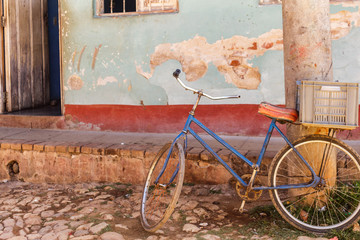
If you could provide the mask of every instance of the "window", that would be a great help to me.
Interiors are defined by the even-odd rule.
[[[178,0],[96,0],[96,5],[95,16],[110,16],[131,15],[143,14],[160,13],[165,13],[178,12]]]
[[[282,0],[259,0],[259,4],[262,5],[280,4],[282,4]],[[360,1],[358,0],[330,0],[331,3],[341,2],[345,2]]]

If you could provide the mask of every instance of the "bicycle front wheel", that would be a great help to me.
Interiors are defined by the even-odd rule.
[[[153,232],[161,228],[171,215],[177,203],[183,183],[185,168],[185,161],[183,148],[180,143],[168,143],[162,147],[156,156],[150,168],[145,184],[141,203],[140,216],[142,225],[146,231]]]
[[[320,135],[311,135],[301,139],[294,143],[294,147],[303,157],[321,179],[320,183],[313,187],[303,188],[281,189],[280,186],[291,185],[293,186],[310,184],[313,180],[312,174],[309,169],[291,147],[285,146],[275,157],[269,169],[269,186],[279,187],[279,189],[271,190],[270,195],[275,207],[285,220],[298,229],[318,233],[325,233],[335,229],[345,229],[351,226],[359,219],[360,213],[360,157],[352,148],[340,140]]]

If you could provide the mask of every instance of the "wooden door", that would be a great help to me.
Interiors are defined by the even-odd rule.
[[[47,0],[3,0],[4,6],[5,26],[4,30],[5,52],[5,63],[6,81],[5,85],[7,98],[6,101],[6,107],[8,112],[37,107],[48,104],[50,100],[49,93],[49,77],[48,54],[47,16]]]

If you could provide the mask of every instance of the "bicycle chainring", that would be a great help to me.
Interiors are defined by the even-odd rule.
[[[261,197],[263,190],[252,190],[247,193],[246,189],[243,185],[238,182],[236,184],[236,191],[238,195],[242,200],[249,201],[255,201],[259,199]],[[254,186],[259,184],[257,182],[257,181],[255,181]]]

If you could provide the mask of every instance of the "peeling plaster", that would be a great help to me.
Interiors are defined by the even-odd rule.
[[[156,47],[154,52],[150,57],[150,72],[143,72],[141,65],[136,65],[136,72],[147,79],[151,78],[156,67],[169,60],[176,60],[180,62],[183,70],[186,74],[187,81],[196,81],[205,75],[208,69],[208,64],[211,62],[217,67],[218,71],[224,75],[227,82],[232,84],[239,88],[248,89],[257,89],[261,81],[261,75],[257,67],[252,67],[249,61],[255,57],[263,55],[268,50],[283,50],[283,31],[280,29],[274,29],[256,38],[247,38],[243,36],[233,36],[232,38],[219,40],[213,44],[209,44],[206,38],[201,36],[196,36],[192,39],[178,43],[171,44],[167,43],[161,44]],[[350,3],[336,3],[345,7],[358,7],[358,12],[342,11],[331,15],[331,32],[333,40],[339,39],[346,36],[350,32],[353,27],[360,27],[360,2],[352,2]],[[297,54],[304,54],[299,48]]]
[[[79,90],[83,87],[84,83],[80,76],[79,76],[75,74],[74,74],[70,76],[67,82],[70,89],[73,90]]]
[[[104,86],[108,84],[109,83],[115,83],[119,81],[113,76],[107,76],[109,77],[105,77],[104,79],[100,77],[98,78],[97,82],[97,86]]]
[[[150,58],[150,63],[151,73],[142,72],[141,66],[137,66],[137,72],[148,79],[152,76],[156,67],[171,59],[177,60],[182,64],[182,68],[186,75],[187,81],[195,81],[204,76],[208,69],[208,64],[212,62],[225,77],[226,81],[233,84],[238,88],[251,89],[257,89],[261,81],[261,77],[258,68],[254,68],[247,62],[256,56],[262,56],[268,49],[277,50],[282,50],[282,30],[276,29],[255,38],[249,38],[241,36],[233,36],[232,38],[219,40],[213,44],[209,44],[205,37],[197,36],[192,39],[179,43],[171,44],[167,43],[158,45]]]

